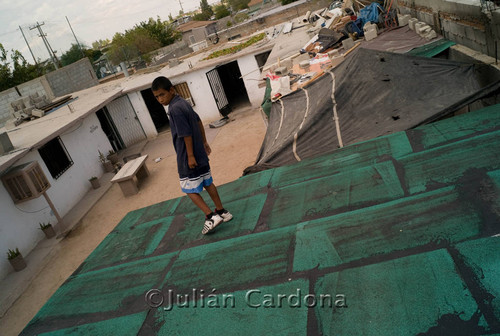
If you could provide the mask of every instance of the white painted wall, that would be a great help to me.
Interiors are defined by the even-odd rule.
[[[128,94],[131,103],[133,107],[145,133],[148,138],[152,138],[157,137],[158,133],[155,126],[144,100],[140,91],[136,91],[138,92],[133,92]]]
[[[199,115],[203,122],[210,122],[221,119],[221,117],[211,90],[206,74],[209,71],[214,67],[200,69],[196,71],[171,78],[172,83],[175,85],[183,82],[187,82],[195,103],[194,109]],[[254,55],[247,55],[237,59],[240,70],[240,74],[244,75],[243,80],[250,102],[253,107],[258,107],[262,102],[264,96],[265,88],[259,88],[258,85],[260,78],[260,73],[257,62]]]
[[[242,57],[237,60],[240,72],[243,77],[244,84],[252,107],[259,107],[263,100],[265,92],[265,87],[259,89],[258,85],[261,79],[261,75],[255,55],[247,55]]]
[[[7,250],[18,248],[24,257],[35,247],[36,243],[45,237],[43,233],[39,228],[39,223],[42,222],[55,224],[57,219],[53,215],[49,206],[43,196],[23,203],[15,204],[2,183],[0,183],[0,211],[1,215],[0,220],[0,279],[4,278],[7,274],[13,271],[11,266],[6,257]],[[30,153],[14,165],[32,161],[39,161],[42,168],[51,183],[53,182],[37,151]],[[47,195],[52,199],[53,191],[52,187],[47,190]]]
[[[189,88],[195,104],[193,108],[198,114],[204,123],[215,121],[220,119],[221,117],[211,90],[206,74],[212,68],[206,68],[176,77],[172,77],[171,80],[174,85],[184,82],[187,82]]]
[[[106,154],[112,147],[101,128],[96,114],[91,114],[79,123],[60,135],[62,141],[74,164],[56,180],[50,174],[37,150],[34,150],[14,164],[16,165],[37,160],[51,185],[47,193],[61,217],[66,215],[92,187],[88,179],[92,176],[101,177],[104,172],[98,157],[98,150]],[[12,269],[6,257],[7,249],[19,248],[25,257],[36,245],[39,241],[45,237],[39,228],[39,222],[50,222],[54,225],[57,221],[43,196],[23,203],[15,204],[2,183],[0,189],[0,252],[4,257],[0,257],[0,279],[5,277]]]
[[[88,179],[93,176],[102,177],[104,170],[98,158],[98,150],[105,154],[112,148],[106,136],[102,130],[96,114],[91,114],[80,123],[61,135],[61,139],[75,164],[56,180],[50,181],[52,185],[51,191],[55,196],[51,199],[58,209],[60,213],[65,214],[82,198],[84,194],[90,190],[91,186]],[[69,185],[71,185],[71,190],[67,190]]]

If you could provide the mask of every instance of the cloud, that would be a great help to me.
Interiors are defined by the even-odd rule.
[[[58,50],[59,55],[69,49],[72,43],[76,43],[66,19],[67,17],[79,41],[89,47],[94,41],[107,38],[111,39],[115,33],[122,32],[151,17],[155,19],[158,15],[164,20],[168,19],[169,14],[175,17],[180,11],[179,0],[144,0],[140,1],[130,0],[74,0],[70,2],[66,0],[45,0],[34,2],[30,0],[0,0],[0,21],[2,25],[0,29],[0,41],[7,50],[15,49],[21,51],[28,61],[32,62],[31,56],[19,28],[21,26],[32,49],[37,58],[44,59],[48,58],[48,53],[37,31],[28,29],[38,22],[46,22],[42,28],[53,49]],[[185,11],[195,10],[199,6],[200,0],[180,0]],[[210,5],[218,0],[209,0]]]

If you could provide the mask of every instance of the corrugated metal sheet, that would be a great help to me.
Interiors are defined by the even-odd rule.
[[[124,143],[127,147],[140,141],[146,139],[145,133],[129,100],[127,95],[113,101],[107,105],[108,110],[117,129]]]

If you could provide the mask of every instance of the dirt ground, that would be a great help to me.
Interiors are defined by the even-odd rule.
[[[183,196],[179,185],[174,151],[172,145],[170,131],[159,133],[158,138],[148,141],[141,153],[149,155],[147,163],[150,175],[140,186],[140,192],[136,195],[125,198],[118,185],[114,184],[65,239],[61,240],[56,253],[19,299],[14,304],[0,321],[1,335],[18,335],[50,297],[114,228],[128,212],[166,200]],[[243,170],[254,163],[265,135],[266,128],[260,110],[247,107],[235,111],[230,114],[230,122],[219,128],[214,129],[206,127],[206,135],[212,149],[210,160],[213,178],[216,185],[224,184],[235,180],[242,176]],[[158,163],[153,160],[163,158]],[[202,226],[200,221],[200,231]]]

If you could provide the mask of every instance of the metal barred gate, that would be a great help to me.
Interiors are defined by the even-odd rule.
[[[219,76],[218,69],[214,67],[214,69],[206,73],[207,77],[209,83],[219,111],[225,117],[232,111],[227,98],[221,81]]]
[[[125,146],[127,147],[140,141],[146,139],[146,135],[130,102],[128,96],[123,96],[113,101],[106,106],[113,121]]]

